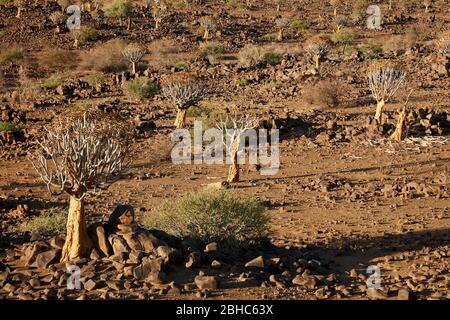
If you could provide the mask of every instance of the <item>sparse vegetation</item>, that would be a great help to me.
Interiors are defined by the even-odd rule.
[[[126,82],[124,86],[124,90],[127,95],[133,99],[140,100],[144,100],[142,99],[148,98],[154,94],[159,91],[159,86],[148,78],[138,77]]]
[[[82,56],[81,64],[81,68],[91,71],[92,70],[104,72],[108,73],[111,72],[117,72],[124,71],[128,69],[128,65],[122,54],[122,52],[126,45],[122,40],[118,39],[114,39],[109,41],[94,48]]]
[[[66,218],[66,214],[63,210],[59,209],[51,209],[43,211],[38,215],[33,217],[29,220],[19,225],[18,230],[19,232],[23,233],[27,232],[34,233],[45,236],[50,236],[57,235],[64,232],[65,228]]]
[[[0,132],[18,132],[19,130],[15,125],[9,122],[3,121],[0,120]]]
[[[375,116],[375,120],[381,123],[383,110],[386,102],[395,94],[403,82],[407,74],[396,67],[388,63],[381,62],[372,64],[369,69],[368,76],[369,86],[371,91],[374,98],[377,102],[377,107]]]
[[[226,190],[216,190],[206,189],[197,193],[190,194],[176,201],[167,201],[160,208],[144,216],[144,222],[147,227],[160,229],[179,237],[189,237],[199,240],[204,243],[217,242],[230,251],[234,252],[266,237],[269,231],[268,218],[264,212],[264,208],[258,200],[253,198],[242,200],[236,195]]]

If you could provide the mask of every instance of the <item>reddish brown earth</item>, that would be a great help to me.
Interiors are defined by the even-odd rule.
[[[271,281],[269,270],[263,275],[245,275],[248,281],[240,281],[245,262],[258,255],[250,251],[243,261],[237,261],[218,271],[206,266],[201,269],[222,278],[220,289],[206,293],[209,299],[364,299],[375,297],[365,291],[366,269],[371,264],[381,268],[382,290],[395,299],[399,288],[408,288],[412,299],[450,299],[450,133],[398,143],[365,132],[367,118],[373,115],[375,108],[365,77],[368,62],[355,59],[341,62],[325,61],[320,72],[324,79],[336,80],[347,89],[336,108],[318,107],[318,112],[305,102],[306,87],[317,82],[319,75],[308,75],[309,64],[300,49],[303,38],[288,37],[282,44],[259,39],[274,29],[272,4],[264,4],[247,11],[222,8],[225,13],[220,21],[221,37],[214,40],[225,44],[230,56],[215,67],[198,58],[189,65],[211,93],[201,105],[215,111],[234,110],[275,118],[298,117],[304,121],[288,128],[281,128],[281,169],[275,176],[262,176],[251,166],[244,166],[241,175],[242,181],[231,186],[242,196],[258,196],[267,203],[272,231],[270,241],[274,247],[265,253],[267,259],[291,257],[297,264],[279,267],[290,274],[277,275],[283,280]],[[83,98],[63,97],[53,92],[46,92],[41,98],[43,105],[24,107],[11,104],[8,97],[15,88],[4,88],[4,98],[0,105],[22,112],[27,116],[13,120],[25,135],[23,141],[3,146],[0,150],[0,260],[6,262],[7,250],[17,249],[30,239],[14,231],[20,223],[45,209],[67,205],[66,195],[51,196],[29,162],[27,152],[32,152],[44,126],[57,114],[77,101],[84,100],[109,105],[131,120],[155,121],[156,129],[138,133],[133,144],[135,156],[130,172],[106,191],[87,199],[90,221],[105,221],[117,204],[131,204],[135,209],[137,220],[166,200],[175,198],[226,178],[228,168],[224,165],[174,165],[170,160],[171,142],[169,137],[176,112],[160,94],[144,102],[129,101],[119,86],[109,82],[107,92],[95,94],[90,91]],[[403,103],[409,89],[414,89],[408,107],[409,111],[424,108],[438,112],[450,112],[449,77],[436,71],[443,61],[432,48],[433,38],[424,37],[415,48],[390,58],[407,66],[408,83],[387,107],[386,113],[393,114]],[[42,78],[47,71],[33,63],[33,56],[47,49],[50,42],[59,47],[75,51],[67,34],[56,36],[50,27],[41,27],[39,21],[49,10],[26,10],[25,17],[33,17],[28,24],[15,21],[13,7],[0,11],[1,48],[16,43],[28,50],[26,64]],[[108,20],[98,27],[102,42],[115,36],[152,45],[166,41],[180,43],[179,52],[167,55],[192,61],[199,38],[185,28],[179,30],[163,22],[163,31],[155,32],[147,19],[140,17],[134,20],[133,30],[129,31]],[[394,35],[404,35],[408,27],[425,25],[431,34],[449,21],[446,4],[437,3],[430,14],[425,15],[422,8],[413,6],[386,14],[388,24],[381,32],[370,32],[360,27],[361,43],[373,41],[383,42]],[[105,297],[102,290],[67,293],[67,297],[108,298],[197,299],[204,296],[196,289],[174,292],[142,287],[142,283],[124,277],[120,283],[130,282],[132,290],[117,290]],[[248,71],[236,68],[236,52],[248,41],[261,41],[261,45],[272,45],[284,53],[282,64]],[[16,287],[38,274],[43,285],[19,297],[0,288],[0,298],[43,298],[45,288],[58,288],[54,281],[44,282],[50,271],[28,270],[11,258],[10,265],[17,277],[10,280]],[[289,15],[311,21],[314,30],[331,32],[333,27],[326,19],[333,10],[326,5],[326,13],[320,14],[324,5],[315,4],[293,10]],[[173,11],[168,21],[190,24],[216,9],[213,4],[190,10]],[[291,284],[298,268],[312,270],[320,283],[312,287]],[[171,70],[159,65],[157,48],[146,57],[150,67],[150,73],[158,79]],[[170,279],[180,283],[190,282],[199,271],[180,268],[170,273]],[[18,66],[2,65],[3,76],[15,78]],[[256,79],[245,88],[233,85],[241,78]],[[22,204],[28,205],[30,211],[22,216],[15,209]],[[91,43],[78,50],[80,55],[95,44]],[[394,22],[402,15],[407,19],[405,23]],[[337,129],[328,129],[330,122],[336,121]],[[280,14],[289,10],[287,4]],[[270,89],[275,82],[277,89]]]

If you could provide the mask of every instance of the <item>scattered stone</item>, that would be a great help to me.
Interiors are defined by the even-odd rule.
[[[90,279],[84,283],[84,289],[88,290],[86,291],[90,291],[94,290],[97,284],[96,282],[91,279]]]
[[[61,252],[62,251],[58,249],[54,249],[39,254],[37,255],[36,260],[33,264],[33,266],[43,269],[47,268],[52,263],[57,261],[60,256]]]
[[[217,278],[213,276],[208,276],[200,275],[195,277],[194,281],[198,288],[202,290],[205,289],[214,290],[218,289],[219,284]]]
[[[260,256],[248,261],[245,265],[245,267],[250,268],[250,267],[263,269],[265,265],[264,262],[264,260],[262,256]]]

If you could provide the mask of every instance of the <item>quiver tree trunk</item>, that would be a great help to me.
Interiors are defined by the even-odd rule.
[[[155,19],[155,30],[158,30],[160,25],[160,23],[159,19]]]
[[[135,75],[136,73],[136,63],[134,62],[132,62],[132,75]]]
[[[404,125],[406,117],[406,108],[403,108],[399,115],[398,122],[397,120],[396,128],[394,132],[391,136],[391,139],[398,141],[402,141],[404,137]]]
[[[333,15],[336,16],[337,16],[337,8],[334,8],[334,10]]]
[[[381,123],[383,110],[385,103],[384,99],[381,99],[381,100],[377,102],[376,114],[375,115],[375,120],[377,120],[380,125]]]
[[[281,28],[278,33],[277,39],[278,41],[282,41],[283,39],[283,31]]]
[[[21,17],[21,13],[22,9],[19,5],[17,8],[17,12],[16,17],[19,18]]]
[[[208,40],[209,38],[209,30],[207,29],[205,29],[204,34],[203,36],[204,40]]]
[[[320,55],[314,55],[313,60],[314,58],[315,67],[318,69],[320,65]]]
[[[174,126],[178,129],[184,128],[186,120],[187,109],[177,109],[177,114]]]
[[[87,257],[90,253],[92,245],[87,232],[83,200],[77,198],[73,196],[70,197],[69,211],[67,219],[66,232],[66,239],[62,251],[61,262],[72,261],[78,258]]]
[[[239,173],[238,154],[238,150],[239,144],[236,140],[235,142],[234,140],[231,152],[231,163],[228,174],[227,181],[229,183],[239,182]]]
[[[131,26],[132,22],[131,17],[129,17],[127,23],[127,30],[130,30],[131,28]]]

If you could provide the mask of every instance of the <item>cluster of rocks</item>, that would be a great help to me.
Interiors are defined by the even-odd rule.
[[[450,133],[450,114],[444,111],[440,112],[435,110],[420,108],[421,109],[408,111],[407,113],[405,126],[409,136],[420,135],[446,135]],[[389,115],[385,120],[383,124],[381,125],[371,117],[368,118],[364,126],[365,129],[369,136],[379,137],[381,136],[385,137],[390,135],[394,132],[397,121],[396,116]]]
[[[446,198],[450,197],[450,191],[448,177],[442,174],[434,177],[429,177],[420,182],[413,181],[403,178],[388,182],[376,181],[365,184],[358,184],[356,185],[345,179],[324,176],[313,178],[309,178],[299,184],[301,190],[308,191],[312,191],[324,193],[328,198],[331,194],[334,199],[348,199],[349,201],[368,200],[378,197],[393,198],[401,198],[408,199],[425,197]]]

